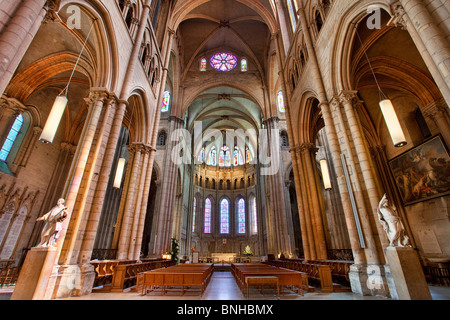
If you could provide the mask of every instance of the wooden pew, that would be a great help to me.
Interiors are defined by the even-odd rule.
[[[143,262],[131,264],[121,265],[116,266],[113,271],[113,275],[110,288],[110,292],[123,292],[124,289],[133,287],[133,286],[137,285],[138,277],[139,274],[152,270],[170,267],[176,263],[175,261],[161,260],[157,261]]]
[[[295,260],[291,259],[289,260],[279,260],[268,262],[272,265],[306,273],[312,282],[321,287],[323,292],[343,292],[352,291],[349,287],[349,282],[344,282],[348,280],[348,273],[350,269],[350,265],[354,262],[344,261],[318,260],[306,261],[297,259]],[[335,283],[337,279],[339,283]]]
[[[282,288],[287,287],[295,288],[297,292],[302,295],[305,287],[309,289],[308,278],[305,273],[295,271],[258,263],[243,263],[241,264],[232,264],[231,269],[235,279],[242,292],[246,292],[247,278],[250,277],[272,277],[274,276],[278,278],[278,286]]]
[[[171,289],[181,292],[182,296],[186,293],[186,288],[195,287],[200,287],[200,295],[202,296],[210,281],[213,271],[213,264],[184,264],[182,265],[173,266],[165,269],[160,269],[142,273],[139,277],[137,287],[143,296],[144,295],[156,290],[161,290],[162,295],[166,294]]]

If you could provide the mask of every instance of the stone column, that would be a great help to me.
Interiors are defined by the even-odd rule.
[[[355,220],[351,206],[348,189],[347,188],[342,164],[340,158],[341,150],[339,144],[339,140],[336,131],[335,126],[329,104],[325,103],[320,105],[322,111],[322,115],[325,123],[325,129],[335,170],[336,171],[337,181],[345,216],[346,224],[354,258],[355,264],[361,264],[365,263],[365,255],[364,251],[361,247],[358,234]]]
[[[0,35],[0,96],[4,92],[25,53],[35,36],[45,15],[44,5],[46,4],[47,0],[23,0],[9,22],[2,31]]]
[[[343,92],[340,97],[344,108],[355,150],[364,181],[364,184],[366,188],[370,203],[370,210],[367,211],[372,214],[372,217],[369,216],[369,220],[377,221],[377,212],[376,212],[381,196],[378,191],[373,170],[368,151],[365,144],[358,117],[354,109],[354,103],[360,103],[357,99],[356,92]],[[389,246],[386,237],[380,236],[379,239],[383,248],[378,248],[378,263],[384,263],[384,255],[381,249]],[[378,223],[374,223],[377,225],[368,230],[369,226],[366,227],[366,232],[372,232],[371,229],[376,234],[375,230],[377,230],[378,234],[384,235],[384,231]]]
[[[105,140],[104,145],[104,155],[103,160],[98,165],[98,180],[93,196],[92,202],[86,224],[83,242],[81,246],[79,257],[79,263],[84,264],[89,263],[94,246],[95,239],[97,235],[98,225],[104,201],[105,194],[110,177],[116,148],[121,127],[121,122],[119,125],[117,122],[122,120],[124,109],[124,107],[118,110],[116,108],[116,101],[114,97],[109,97],[107,103],[107,112],[104,116],[105,125],[107,125],[107,130],[98,134],[102,134],[102,140]],[[114,119],[114,123],[111,123],[112,119]]]
[[[393,17],[390,24],[401,27],[408,31],[423,59],[448,105],[450,104],[450,45],[441,32],[439,28],[435,23],[427,9],[421,0],[400,0],[392,5]]]
[[[274,229],[275,247],[279,252],[275,253],[283,253],[286,255],[291,253],[290,243],[287,237],[286,206],[285,208],[283,189],[282,167],[279,141],[280,143],[278,124],[279,120],[276,116],[265,120],[266,128],[268,131],[267,138],[268,138],[267,142],[263,142],[263,145],[266,145],[268,150],[263,150],[263,156],[270,156],[271,162],[267,164],[271,167],[271,171],[268,171],[267,181],[269,182],[270,194],[272,210],[274,214]]]
[[[447,145],[448,147],[450,144],[450,128],[449,109],[445,101],[441,100],[439,101],[435,101],[431,103],[423,108],[423,115],[434,121]]]
[[[171,116],[169,119],[169,134],[170,138],[168,140],[165,158],[165,164],[162,177],[162,194],[159,210],[154,218],[155,233],[151,236],[156,236],[156,248],[154,253],[156,256],[160,256],[170,249],[173,226],[174,210],[178,176],[178,165],[172,160],[172,155],[179,141],[180,136],[176,133],[178,129],[181,129],[184,123],[183,119]],[[184,148],[183,153],[188,152]]]
[[[133,144],[130,148],[130,153],[134,153],[133,160],[134,161],[129,163],[132,168],[130,172],[130,176],[128,184],[124,191],[124,196],[122,201],[126,201],[125,204],[123,213],[124,215],[121,224],[118,248],[117,259],[122,260],[132,259],[129,255],[130,241],[130,234],[132,230],[132,226],[135,210],[137,204],[136,200],[137,192],[139,192],[138,187],[139,178],[141,170],[142,147],[137,144]]]
[[[441,31],[422,0],[400,0],[405,12],[422,40],[426,48],[446,83],[448,88],[450,88],[450,44]]]
[[[143,193],[139,219],[138,222],[138,228],[136,236],[135,246],[134,251],[134,258],[135,260],[139,259],[142,246],[143,235],[145,222],[147,213],[147,207],[149,198],[150,190],[152,175],[153,171],[148,167],[150,167],[149,163],[150,153],[155,150],[149,146],[144,146],[144,171],[145,179],[143,187]]]
[[[307,143],[302,146],[306,167],[306,171],[307,185],[309,186],[310,202],[312,226],[315,240],[317,256],[316,259],[323,260],[327,260],[327,250],[324,231],[324,228],[321,210],[321,206],[317,192],[318,190],[315,177],[317,168],[313,165],[312,158],[312,152],[316,153],[316,149],[315,145]]]

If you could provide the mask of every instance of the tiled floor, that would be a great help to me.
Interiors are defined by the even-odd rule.
[[[171,292],[162,296],[160,292],[153,292],[145,296],[142,296],[135,292],[111,293],[93,293],[87,296],[69,298],[64,300],[184,300],[188,301],[203,300],[216,300],[220,301],[231,300],[248,300],[244,296],[236,283],[234,278],[230,272],[215,272],[212,277],[211,281],[202,297],[201,298],[198,291],[188,291],[185,295],[181,296],[178,292]],[[319,288],[313,293],[305,293],[304,297],[291,292],[285,292],[279,299],[283,301],[298,300],[390,300],[383,297],[359,296],[350,292],[336,293],[322,293]],[[255,288],[250,290],[250,300],[276,300],[275,292],[269,288],[265,289],[264,294],[262,294]],[[430,291],[434,300],[450,300],[450,288],[446,287],[442,287],[430,286]],[[0,289],[0,300],[9,300],[13,290],[11,287],[10,289]]]

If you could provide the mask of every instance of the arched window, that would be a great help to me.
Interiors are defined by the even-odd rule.
[[[285,113],[286,109],[285,108],[284,96],[282,91],[280,91],[277,96],[278,106],[279,110],[281,113]]]
[[[252,235],[256,234],[258,232],[257,219],[257,207],[256,198],[255,196],[251,196],[250,199],[249,209],[250,227],[250,231]]]
[[[221,149],[219,159],[219,166],[222,167],[230,167],[231,165],[231,156],[229,148],[226,146],[225,146]]]
[[[198,160],[200,163],[204,163],[205,161],[205,147],[203,147],[199,156]]]
[[[204,57],[201,61],[200,66],[200,71],[202,72],[206,72],[207,65],[207,61]]]
[[[247,61],[246,59],[242,59],[241,62],[241,71],[243,72],[247,72],[248,70],[248,66]]]
[[[166,144],[166,138],[167,140],[166,134],[165,132],[161,132],[159,135],[158,140],[158,146],[165,146]]]
[[[250,163],[253,159],[250,151],[249,148],[246,148],[246,163]]]
[[[287,0],[287,5],[289,13],[291,24],[294,33],[297,27],[297,17],[296,10],[295,10],[293,5],[292,0]]]
[[[163,96],[162,106],[160,111],[164,113],[169,111],[170,102],[171,98],[170,92],[166,91]]]
[[[287,133],[284,130],[281,134],[281,147],[289,147],[289,142]]]
[[[0,160],[6,162],[6,161],[17,138],[23,125],[24,121],[22,114],[18,115],[9,133],[2,147],[0,154]]]
[[[244,165],[244,160],[241,152],[238,147],[235,147],[234,156],[234,166],[237,166]]]
[[[194,196],[193,207],[193,211],[192,228],[192,232],[195,232],[196,228],[195,228],[196,212],[196,204],[197,200]]]
[[[220,204],[220,233],[223,234],[228,234],[229,232],[230,223],[229,214],[229,202],[227,199],[223,199]]]
[[[217,152],[215,147],[212,147],[210,152],[207,164],[211,166],[216,166],[217,162]]]
[[[211,224],[212,214],[211,210],[212,208],[211,201],[209,198],[205,200],[204,222],[204,233],[206,234],[210,234],[211,232]]]
[[[238,233],[241,234],[245,234],[246,232],[246,224],[245,205],[245,201],[244,199],[240,199],[238,203],[238,227]]]

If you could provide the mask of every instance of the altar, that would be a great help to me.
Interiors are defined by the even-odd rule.
[[[235,262],[237,255],[236,253],[214,253],[212,254],[213,262],[216,263],[220,263],[224,264],[227,263],[231,263]]]

